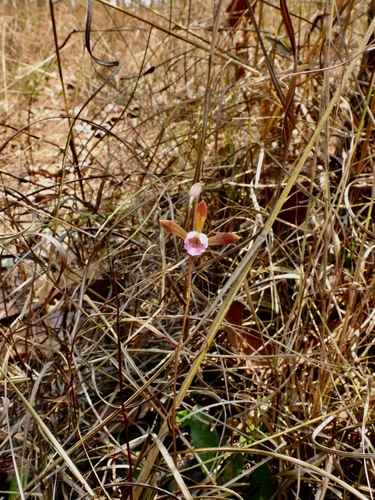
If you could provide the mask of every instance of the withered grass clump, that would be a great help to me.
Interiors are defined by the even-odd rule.
[[[374,310],[375,180],[374,159],[374,1],[346,2],[235,0],[224,2],[154,1],[150,6],[134,1],[116,6],[104,0],[38,3],[15,1],[1,4],[1,125],[0,129],[1,235],[0,316],[1,332],[0,495],[5,498],[191,499],[374,498]],[[190,288],[187,278],[188,260],[180,240],[160,230],[159,219],[173,220],[188,229],[189,188],[200,181],[209,215],[205,228],[208,236],[216,231],[236,232],[241,238],[236,246],[210,248],[195,261]],[[186,341],[180,339],[186,302],[189,306]]]

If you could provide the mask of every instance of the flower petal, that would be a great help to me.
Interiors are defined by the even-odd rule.
[[[192,256],[198,256],[202,254],[206,249],[208,245],[208,239],[206,235],[202,233],[196,231],[192,231],[187,234],[184,243],[184,247],[188,253]]]
[[[180,226],[176,223],[172,221],[166,220],[160,220],[159,222],[162,228],[171,233],[183,239],[185,239],[187,235],[187,232]]]
[[[207,207],[206,203],[202,200],[197,206],[196,211],[196,224],[195,228],[198,233],[202,233],[204,223],[207,217]]]
[[[213,236],[209,238],[208,239],[208,245],[212,246],[213,245],[226,245],[230,244],[235,243],[241,238],[234,233],[230,233],[221,232],[217,233]]]

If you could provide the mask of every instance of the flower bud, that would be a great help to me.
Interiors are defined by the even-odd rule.
[[[192,185],[189,191],[189,206],[191,207],[195,199],[198,199],[202,191],[202,186],[200,182],[199,182]]]

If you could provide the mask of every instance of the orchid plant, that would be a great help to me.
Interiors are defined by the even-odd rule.
[[[237,242],[239,238],[236,234],[229,232],[218,232],[209,237],[204,233],[202,232],[204,224],[207,218],[207,204],[202,200],[196,207],[194,221],[192,231],[188,232],[175,222],[167,220],[160,220],[160,224],[162,228],[184,240],[184,247],[188,254],[193,257],[197,257],[203,254],[206,250],[208,246],[219,245],[227,245]]]
[[[228,245],[237,242],[239,238],[236,234],[229,232],[218,232],[209,237],[203,231],[204,224],[207,218],[207,204],[203,201],[196,203],[201,193],[202,188],[200,183],[195,183],[191,188],[189,194],[190,196],[188,218],[193,205],[195,207],[193,219],[193,227],[191,231],[187,231],[174,221],[164,220],[159,221],[162,228],[167,231],[184,240],[184,247],[189,256],[189,263],[187,271],[186,301],[181,332],[175,351],[174,374],[174,382],[173,386],[174,398],[172,406],[170,420],[174,451],[174,458],[176,464],[177,462],[177,452],[176,429],[176,410],[175,403],[177,396],[177,392],[178,364],[179,354],[183,341],[187,338],[188,309],[189,311],[192,276],[195,258],[201,256],[209,246],[218,245]]]

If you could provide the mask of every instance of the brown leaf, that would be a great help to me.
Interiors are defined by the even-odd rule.
[[[263,337],[260,332],[251,328],[243,327],[244,305],[239,301],[235,300],[231,305],[226,316],[227,322],[235,326],[226,325],[226,330],[229,341],[234,351],[235,351],[239,354],[245,354],[246,356],[250,356],[254,354],[257,356],[265,355],[269,356],[273,354],[273,350],[270,346],[265,344]],[[265,361],[247,359],[247,364],[254,366],[255,365],[269,364]]]
[[[231,0],[226,10],[228,17],[228,23],[233,29],[237,25],[243,16],[246,16],[246,14],[248,7],[246,0]]]

